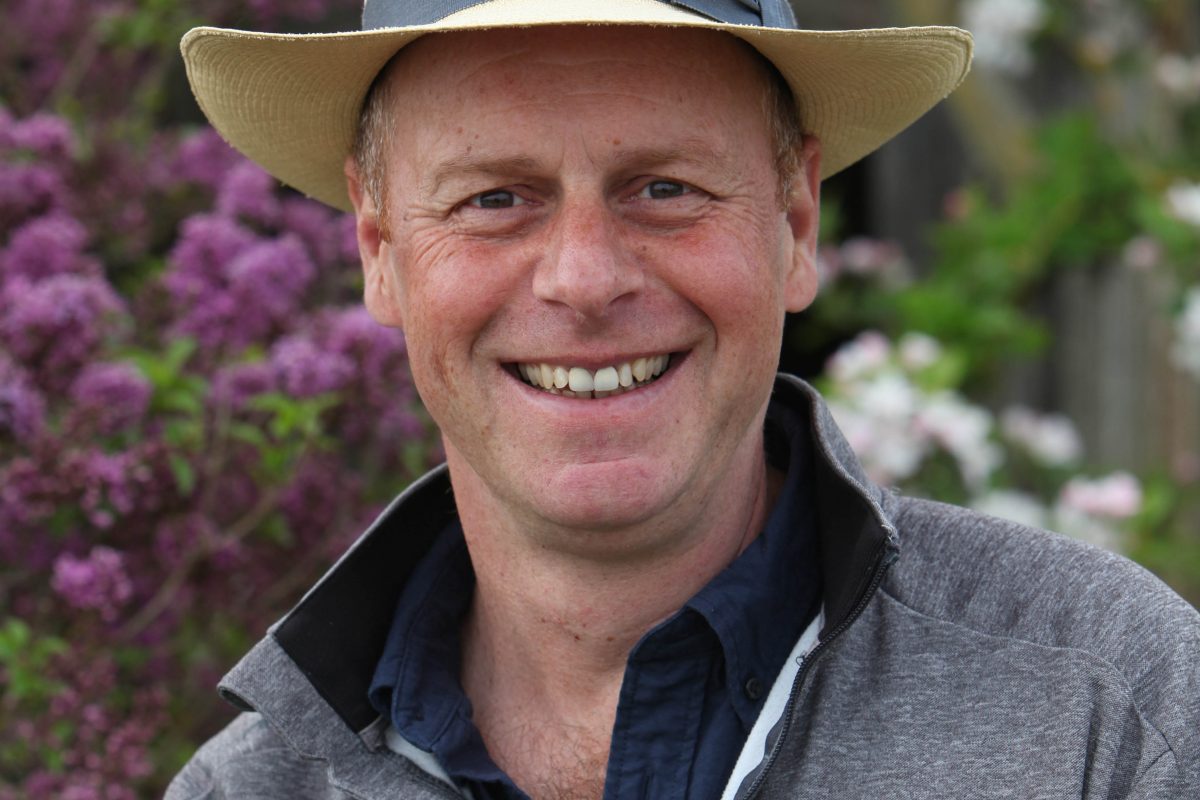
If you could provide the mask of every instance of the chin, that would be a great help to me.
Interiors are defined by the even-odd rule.
[[[563,527],[597,531],[639,527],[670,507],[677,493],[664,476],[628,460],[599,464],[579,464],[563,469],[539,488],[541,513],[549,522]]]

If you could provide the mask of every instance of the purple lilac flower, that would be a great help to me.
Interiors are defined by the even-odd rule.
[[[385,408],[380,412],[375,425],[375,432],[377,436],[393,441],[413,441],[422,439],[428,432],[428,426],[424,420],[404,405],[396,404]]]
[[[365,307],[359,305],[331,313],[327,318],[327,326],[323,341],[324,346],[330,351],[342,354],[353,360],[360,375],[364,378],[366,399],[369,403],[382,405],[410,399],[411,395],[397,397],[397,390],[410,384],[407,368],[407,351],[404,336],[398,329],[386,327],[375,321]]]
[[[303,335],[294,335],[279,340],[271,350],[270,361],[275,370],[281,388],[290,395],[303,398],[341,389],[355,376],[355,364],[344,355],[320,348],[310,339]]]
[[[22,31],[29,43],[53,44],[70,33],[76,21],[80,16],[80,7],[76,0],[12,0],[6,11],[6,22],[12,26],[10,30]]]
[[[407,353],[405,340],[401,331],[378,323],[363,305],[355,305],[330,313],[325,343],[332,349],[357,356],[365,369],[382,372],[390,366],[405,363]]]
[[[145,746],[149,737],[147,732],[139,720],[131,720],[120,724],[105,738],[104,753],[107,764],[116,768],[117,773],[127,779],[144,778],[152,772],[152,766]],[[105,800],[124,800],[121,796],[114,793],[110,790]],[[127,790],[125,797],[132,799],[136,795]]]
[[[176,517],[169,518],[158,525],[155,531],[153,549],[156,562],[170,568],[181,562],[192,552],[197,549],[210,549],[219,538],[219,533],[209,516],[199,513],[189,513]]]
[[[193,336],[206,348],[219,348],[228,338],[230,321],[236,311],[234,298],[226,291],[226,267],[241,253],[262,240],[248,230],[232,221],[215,215],[194,215],[183,223],[181,236],[169,255],[169,266],[162,280],[177,315],[172,332]]]
[[[234,322],[234,330],[242,344],[260,340],[273,329],[282,325],[299,312],[299,304],[316,275],[316,269],[296,236],[286,235],[277,239],[255,245],[244,251],[228,265],[229,294],[234,298],[238,313]]]
[[[55,562],[51,586],[65,601],[76,608],[87,610],[97,610],[105,621],[111,622],[116,620],[121,610],[132,598],[133,586],[125,567],[124,557],[120,552],[105,546],[95,546],[85,558],[78,558],[68,553],[62,554]]]
[[[143,419],[148,408],[153,391],[150,382],[132,365],[124,363],[96,363],[85,367],[75,380],[70,391],[71,398],[75,405],[73,412],[77,417],[86,418],[88,427],[103,435],[110,434],[133,427]]]
[[[28,531],[54,511],[54,505],[46,499],[53,496],[61,481],[60,476],[48,474],[37,461],[31,458],[19,457],[8,461],[0,475],[3,479],[0,483],[0,542],[4,541],[3,537],[15,530]]]
[[[275,192],[277,181],[253,162],[242,161],[226,173],[220,184],[216,200],[217,213],[232,219],[242,218],[268,226],[276,225],[280,214],[280,204]]]
[[[218,134],[210,128],[204,128],[183,140],[178,149],[173,168],[173,182],[181,181],[194,183],[216,190],[223,182],[227,173],[237,164],[242,162],[242,157],[220,138]]]
[[[174,326],[176,332],[195,337],[205,348],[243,347],[266,339],[277,330],[285,327],[299,312],[300,301],[316,275],[316,270],[298,239],[290,234],[271,241],[240,237],[241,229],[210,217],[205,219],[203,227],[217,230],[226,240],[194,240],[196,224],[184,234],[189,238],[177,246],[172,270],[163,281],[181,313]]]
[[[338,531],[348,520],[344,518],[354,505],[347,499],[357,497],[362,489],[335,457],[323,454],[305,459],[297,468],[289,484],[281,496],[279,506],[290,531],[302,543],[316,542]]]
[[[196,301],[213,289],[223,286],[226,266],[242,252],[262,240],[250,231],[233,221],[216,215],[200,214],[187,218],[181,226],[182,233],[169,255],[169,268],[164,277],[164,284],[175,301],[185,306]]]
[[[355,217],[350,214],[345,214],[339,220],[340,235],[339,239],[342,259],[351,264],[359,264],[361,258],[358,244]]]
[[[68,122],[62,118],[52,114],[41,112],[14,123],[9,130],[8,141],[12,147],[28,151],[44,159],[56,161],[70,161],[75,148],[75,139],[74,134]]]
[[[19,37],[7,36],[5,44],[13,47],[17,52],[10,56],[12,63],[20,63],[22,67],[19,87],[28,105],[37,105],[58,83],[65,68],[66,54],[72,51],[68,39],[75,36],[92,21],[89,6],[98,4],[79,3],[75,0],[8,0],[5,5],[4,16],[5,32],[19,32]]]
[[[153,463],[154,445],[149,445],[122,452],[110,453],[97,449],[75,451],[63,458],[59,471],[66,479],[79,507],[93,526],[102,529],[110,528],[119,517],[127,517],[139,508],[152,508],[160,498],[158,474]]]
[[[4,154],[5,152],[13,147],[11,129],[16,123],[15,119],[11,113],[4,107],[0,105],[0,154]]]
[[[94,278],[103,274],[99,262],[83,253],[88,241],[88,233],[81,223],[64,213],[54,213],[29,220],[12,232],[8,245],[0,251],[0,284],[14,277],[22,277],[34,282],[53,276],[71,274]]]
[[[69,275],[57,275],[35,283],[18,277],[7,281],[0,295],[0,306],[8,310],[0,320],[0,341],[7,345],[12,355],[38,376],[43,387],[59,388],[68,383],[76,371],[93,356],[102,341],[112,328],[112,322],[125,311],[125,305],[104,279]]]
[[[65,183],[58,170],[42,164],[32,163],[0,163],[0,226],[6,226],[30,216],[51,212],[66,207],[68,194]]]
[[[210,387],[210,397],[213,403],[219,407],[235,412],[242,410],[250,398],[276,389],[276,375],[274,367],[266,362],[259,361],[234,364],[221,367],[215,372]]]
[[[11,437],[20,444],[29,445],[43,429],[45,418],[45,399],[33,384],[27,372],[0,352],[0,438]]]
[[[341,229],[335,214],[319,203],[308,199],[295,197],[285,199],[281,204],[280,224],[282,229],[295,234],[304,244],[314,262],[321,265],[325,265],[338,259],[341,253],[339,240]]]

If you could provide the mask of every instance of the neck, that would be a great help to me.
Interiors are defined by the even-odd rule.
[[[509,516],[448,444],[447,451],[459,511],[477,577],[476,591],[464,633],[463,683],[486,741],[486,719],[510,719],[522,711],[564,724],[593,726],[609,736],[627,658],[636,642],[655,625],[671,615],[744,550],[764,525],[783,477],[767,469],[760,440],[701,498],[689,498],[688,513],[673,512],[677,530],[667,532],[660,521],[649,520],[657,547],[640,549],[636,558],[589,558],[577,548],[547,546],[556,536],[543,531],[535,536]],[[647,530],[619,532],[634,542],[646,541]],[[581,531],[558,531],[564,541],[577,541]],[[612,539],[614,532],[599,534]]]

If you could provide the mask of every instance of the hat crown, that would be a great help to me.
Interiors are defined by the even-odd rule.
[[[718,22],[776,28],[797,28],[795,16],[787,0],[647,0],[681,8]],[[432,24],[460,11],[485,4],[490,0],[399,0],[364,0],[362,19],[362,31],[389,28],[399,28]],[[530,0],[531,4],[544,3],[548,0]],[[597,7],[603,6],[603,0],[596,0]]]

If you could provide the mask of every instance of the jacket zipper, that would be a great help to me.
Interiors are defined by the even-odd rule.
[[[762,769],[743,800],[753,800],[761,789],[771,768],[778,757],[791,726],[794,709],[799,693],[810,667],[837,638],[852,624],[856,621],[874,595],[888,569],[900,555],[897,550],[885,544],[871,581],[850,614],[841,622],[804,658],[789,695],[788,701],[783,710],[782,725],[775,743]]]

